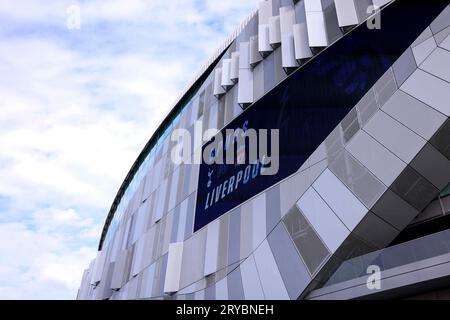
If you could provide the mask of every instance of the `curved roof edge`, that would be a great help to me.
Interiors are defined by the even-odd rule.
[[[175,105],[171,108],[140,153],[138,157],[132,166],[117,193],[112,204],[104,224],[99,244],[98,251],[102,250],[103,243],[106,237],[110,224],[113,219],[118,206],[124,194],[139,168],[159,137],[164,131],[166,127],[181,108],[191,97],[191,95],[196,88],[203,83],[212,72],[230,46],[240,33],[257,13],[259,11],[255,9],[225,41],[216,52],[200,70],[198,74],[194,78],[185,88],[177,99]]]

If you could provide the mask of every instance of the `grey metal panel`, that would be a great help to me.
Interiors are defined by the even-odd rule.
[[[417,67],[415,59],[411,48],[408,48],[402,55],[394,64],[393,66],[393,70],[398,86],[401,86],[404,82],[414,71]]]
[[[427,27],[421,34],[413,43],[411,46],[412,47],[414,47],[422,43],[426,40],[427,40],[434,35],[433,34],[430,27]]]
[[[448,5],[441,14],[431,23],[430,27],[434,34],[435,34],[442,30],[450,25],[450,8]]]
[[[358,226],[351,232],[361,239],[379,249],[384,248],[393,241],[399,232],[395,228],[384,221],[374,214],[369,212],[364,218]]]
[[[435,40],[436,40],[437,45],[445,49],[449,50],[447,46],[447,49],[444,44],[444,46],[442,45],[445,40],[449,38],[448,37],[450,34],[450,26],[449,26],[438,33],[434,35]]]
[[[253,213],[252,222],[253,222],[252,229],[253,230],[252,235],[252,245],[255,249],[265,239],[267,234],[266,215],[266,193],[262,193],[251,201],[252,205],[252,215]]]
[[[287,290],[291,299],[297,299],[311,281],[311,278],[306,268],[284,226],[281,222],[268,237],[268,241],[284,282]]]
[[[241,221],[240,223],[241,215],[241,210],[239,206],[238,208],[232,211],[229,215],[229,224],[228,233],[229,231],[228,240],[228,265],[234,264],[240,260],[240,229]]]
[[[441,42],[440,47],[441,47],[445,49],[450,51],[450,36],[448,36]]]
[[[370,134],[370,135],[396,155],[406,163],[410,163],[417,153],[422,149],[426,142],[425,140],[403,125],[382,111],[378,111],[363,129]]]
[[[328,169],[326,169],[313,185],[315,189],[328,205],[338,216],[347,227],[350,230],[354,229],[364,216],[368,210],[338,178]]]
[[[375,93],[375,97],[379,107],[383,106],[392,96],[396,92],[398,88],[394,75],[391,67],[374,85],[373,89]]]
[[[403,85],[401,89],[411,95],[447,116],[450,116],[450,104],[447,102],[450,101],[450,84],[421,70],[417,70],[412,75]]]
[[[335,251],[350,233],[350,232],[332,210],[328,206],[314,189],[310,188],[300,199],[297,203],[297,205],[329,249],[333,252]]]
[[[261,245],[254,253],[255,262],[257,267],[258,273],[260,277],[261,283],[266,299],[272,300],[279,299],[289,299],[289,296],[280,273],[279,270],[268,243],[266,239]]]
[[[367,168],[373,173],[387,186],[391,185],[396,178],[406,166],[406,164],[400,160],[383,146],[363,131],[359,131],[348,144],[345,148],[351,153]]]
[[[141,271],[143,267],[143,263],[144,253],[146,242],[146,237],[142,236],[136,243],[136,246],[134,252],[132,261],[131,274],[132,276],[136,276]]]
[[[182,262],[183,246],[184,242],[174,243],[170,244],[168,252],[167,265],[165,278],[164,283],[164,292],[168,293],[177,292],[180,288],[180,281]]]
[[[215,295],[217,300],[228,300],[228,283],[227,278],[224,278],[216,283],[216,295]]]
[[[398,230],[402,230],[418,215],[419,211],[413,207],[400,197],[389,189],[388,189],[379,200],[372,209],[375,214],[390,224]]]
[[[439,192],[440,191],[427,180],[422,176],[418,174],[415,170],[408,166],[398,177],[392,185],[391,189],[406,201],[418,210],[421,211],[436,197]]]
[[[122,287],[124,280],[124,275],[126,266],[127,258],[127,251],[123,250],[118,253],[117,259],[114,265],[114,269],[111,282],[111,288],[114,289],[119,289]]]
[[[421,69],[430,73],[450,83],[450,68],[444,67],[450,65],[450,52],[446,50],[440,48],[436,48],[430,56],[424,61],[420,67]]]
[[[180,289],[203,278],[206,241],[206,229],[202,229],[202,230],[193,235],[193,236],[184,242],[182,269],[180,283]]]
[[[241,206],[240,230],[240,247],[239,251],[240,255],[240,260],[247,258],[254,250],[257,246],[253,246],[253,216],[254,218],[253,209],[253,205],[252,201],[248,201]]]
[[[242,283],[242,279],[241,275],[240,268],[237,268],[231,272],[227,277],[227,279],[228,285],[227,283],[228,291],[228,299],[233,300],[244,300],[244,292]]]
[[[257,100],[263,96],[265,92],[264,79],[265,68],[265,64],[263,63],[259,63],[253,70],[253,96],[255,100]]]
[[[428,142],[411,164],[412,167],[434,185],[437,189],[442,190],[447,186],[450,180],[450,160],[444,156],[430,144]]]
[[[309,178],[309,173],[310,169],[306,169],[306,170],[299,172],[285,180],[280,184],[280,198],[281,214],[283,215],[287,213],[290,208],[294,205],[305,191],[310,187],[312,182]]]
[[[437,45],[435,41],[434,37],[430,37],[430,38],[424,41],[420,44],[412,48],[413,53],[417,64],[418,65],[420,66],[425,59],[431,54],[436,47]]]
[[[219,235],[220,225],[219,220],[212,221],[207,227],[207,233],[205,255],[204,276],[210,275],[218,270],[218,257],[219,239]]]
[[[431,108],[420,101],[400,90],[399,89],[392,97],[382,108],[383,111],[390,115],[427,140],[431,138],[438,128],[443,124],[446,119],[444,115]],[[423,119],[427,119],[427,121],[423,121]]]
[[[271,231],[280,220],[281,219],[280,202],[280,188],[278,184],[265,192],[266,196],[266,225],[267,235]]]
[[[242,281],[243,286],[244,296],[246,300],[264,300],[264,295],[258,273],[253,255],[250,255],[240,266]]]

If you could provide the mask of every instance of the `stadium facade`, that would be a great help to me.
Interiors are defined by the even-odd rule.
[[[113,202],[102,233],[97,257],[84,272],[77,299],[267,299],[450,298],[450,82],[450,7],[448,1],[372,0],[265,0],[249,17],[205,66],[179,99],[136,160]],[[279,130],[279,169],[275,175],[252,175],[262,168],[246,169],[246,165],[173,163],[170,152],[175,145],[170,136],[175,129],[185,129],[193,135],[200,122],[201,133],[211,128],[226,129],[249,128]],[[210,200],[212,190],[217,190],[214,201]]]

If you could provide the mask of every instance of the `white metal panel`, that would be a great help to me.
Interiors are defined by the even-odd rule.
[[[207,226],[207,234],[206,245],[205,256],[204,275],[206,276],[212,274],[218,270],[218,256],[219,240],[219,236],[220,220],[215,220]]]
[[[368,210],[345,185],[327,168],[314,183],[314,188],[320,195],[328,205],[339,217],[348,228],[352,230],[358,225],[368,211]]]
[[[298,66],[295,56],[294,33],[293,27],[295,23],[295,11],[293,6],[288,6],[280,8],[281,41],[282,59],[282,68],[292,68]]]
[[[270,35],[269,24],[260,24],[258,27],[258,46],[259,52],[263,53],[267,53],[273,51],[273,49],[271,45],[270,44]]]
[[[338,248],[348,236],[350,232],[336,215],[313,188],[310,188],[300,199],[297,203],[297,205],[302,212],[327,246],[331,252],[335,252]]]
[[[258,18],[259,24],[268,24],[268,21],[270,17],[272,14],[272,1],[270,0],[266,1],[264,0],[259,2],[258,14]]]
[[[231,63],[232,59],[224,59],[222,63],[222,69],[221,86],[226,90],[234,84],[231,80],[231,74],[230,76],[231,68]]]
[[[167,265],[164,286],[164,292],[168,293],[177,292],[180,287],[180,281],[182,261],[183,252],[183,248],[184,242],[179,242],[177,243],[171,243],[169,246]]]
[[[250,43],[248,42],[242,42],[241,44],[240,42],[239,53],[239,69],[246,69],[250,68]]]
[[[250,66],[253,67],[257,65],[258,63],[262,61],[262,57],[260,53],[259,52],[259,37],[257,36],[254,36],[250,37]]]
[[[305,59],[309,58],[313,56],[312,52],[309,46],[308,34],[307,29],[306,23],[299,23],[301,24],[296,24],[293,26],[293,30],[295,50],[295,58],[298,60]]]
[[[253,71],[250,69],[240,69],[239,72],[238,98],[238,103],[241,104],[246,104],[253,103],[254,99],[253,90]]]
[[[214,84],[213,95],[217,97],[222,95],[226,92],[225,91],[221,85],[222,75],[222,68],[217,68],[215,69],[214,80]]]
[[[280,16],[278,15],[270,18],[269,19],[269,41],[271,46],[276,46],[280,44],[281,42],[281,33]]]
[[[99,251],[95,260],[93,271],[91,279],[91,284],[97,284],[101,280],[104,268],[105,261],[106,255],[106,250],[101,250],[103,251]]]
[[[280,8],[280,28],[281,34],[286,33],[292,33],[293,31],[293,26],[295,23],[295,11],[293,6],[286,6]]]
[[[297,62],[295,54],[294,35],[293,33],[283,33],[282,36],[282,64],[283,68],[293,68],[298,66],[298,62]]]
[[[231,56],[230,73],[230,79],[235,82],[237,82],[239,78],[239,68],[240,52],[233,52]]]
[[[357,25],[368,17],[368,9],[373,5],[371,0],[334,0],[339,24],[340,27],[344,27],[348,26]]]

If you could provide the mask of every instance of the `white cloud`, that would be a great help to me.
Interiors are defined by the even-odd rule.
[[[34,298],[67,299],[74,298],[84,269],[95,254],[102,226],[113,197],[131,165],[182,89],[231,30],[256,7],[257,0],[212,1],[176,0],[108,0],[71,1],[67,0],[24,0],[18,1],[0,0],[0,166],[0,298]],[[81,30],[71,31],[66,28],[67,8],[74,4],[80,6],[82,23]]]

